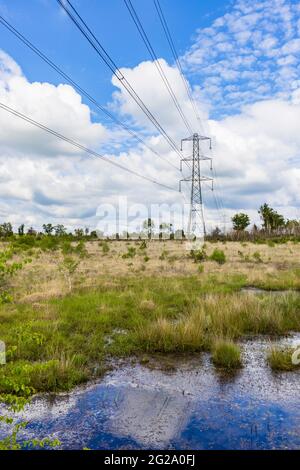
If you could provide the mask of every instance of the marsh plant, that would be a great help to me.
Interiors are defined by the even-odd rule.
[[[229,340],[219,339],[214,342],[212,349],[212,360],[215,366],[226,369],[235,369],[241,367],[242,363],[241,360],[241,356],[240,347],[236,344]]]
[[[279,348],[273,347],[269,352],[268,357],[268,361],[271,367],[275,371],[290,371],[295,370],[300,368],[300,348],[296,349],[291,347]]]

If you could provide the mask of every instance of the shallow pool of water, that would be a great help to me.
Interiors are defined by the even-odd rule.
[[[300,376],[299,372],[273,373],[265,362],[266,352],[270,344],[269,340],[256,339],[242,343],[244,367],[232,376],[216,370],[211,364],[209,354],[204,354],[191,357],[170,356],[161,360],[152,360],[145,366],[130,361],[119,365],[98,383],[78,389],[71,393],[52,397],[35,397],[33,401],[20,416],[30,422],[23,437],[43,437],[51,435],[60,439],[63,449],[79,449],[86,447],[93,449],[282,449],[300,449]],[[300,344],[300,334],[281,340],[288,343]]]

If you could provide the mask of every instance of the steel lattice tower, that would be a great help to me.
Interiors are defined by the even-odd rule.
[[[181,152],[183,149],[183,142],[192,141],[193,149],[192,157],[182,158],[181,160],[180,169],[182,172],[182,161],[186,164],[191,172],[190,176],[181,180],[180,181],[180,192],[181,190],[181,182],[191,182],[191,187],[190,206],[187,235],[190,239],[192,237],[201,238],[206,235],[206,227],[203,206],[202,186],[202,182],[206,181],[210,181],[213,186],[213,178],[202,175],[201,161],[209,160],[211,165],[210,168],[212,171],[212,158],[202,154],[200,146],[200,141],[209,141],[209,149],[211,149],[211,138],[194,133],[191,137],[182,139],[181,144]]]

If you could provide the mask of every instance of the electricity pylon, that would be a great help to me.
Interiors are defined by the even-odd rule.
[[[181,152],[183,149],[183,142],[192,141],[193,145],[193,152],[192,157],[182,158],[180,164],[180,171],[182,171],[182,163],[184,162],[191,171],[191,175],[179,181],[179,190],[181,193],[181,182],[191,182],[191,186],[190,207],[187,232],[189,240],[193,237],[202,238],[206,236],[206,227],[203,207],[202,186],[202,182],[208,181],[211,182],[213,190],[213,178],[202,175],[201,161],[210,161],[210,170],[212,170],[212,158],[204,155],[200,148],[200,141],[208,141],[210,151],[212,147],[211,138],[195,133],[190,137],[181,140]]]

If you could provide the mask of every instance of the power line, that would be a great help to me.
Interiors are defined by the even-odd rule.
[[[174,141],[167,133],[157,120],[131,85],[108,53],[91,30],[75,8],[69,0],[57,0],[57,1],[94,49],[108,67],[140,108],[152,123],[158,131],[165,139],[174,151],[180,156],[180,152],[177,147]],[[67,6],[68,6],[72,9],[70,10]]]
[[[198,122],[203,130],[202,122],[198,112],[197,106],[193,97],[190,87],[186,78],[184,74],[180,59],[179,58],[168,24],[161,7],[159,0],[153,0],[154,4],[166,37],[173,55],[174,59],[183,81],[191,104],[192,105]],[[220,219],[222,218],[220,216],[221,210],[224,215],[224,208],[221,197],[217,193],[216,188],[213,188],[213,196]],[[214,178],[216,182],[217,177],[215,168],[213,168]]]
[[[0,15],[0,23],[5,27],[21,41],[25,45],[30,49],[37,55],[46,63],[60,75],[66,80],[92,103],[102,112],[107,115],[110,119],[123,128],[131,135],[141,143],[153,153],[165,161],[174,168],[179,171],[177,167],[166,158],[165,158],[152,148],[137,134],[133,131],[124,123],[117,118],[111,113],[107,110],[85,90],[68,75],[52,61],[39,49],[34,45],[14,27],[6,20]]]
[[[166,37],[173,55],[175,62],[180,74],[185,87],[189,99],[192,106],[198,122],[202,131],[203,131],[203,128],[200,116],[194,99],[189,85],[187,80],[185,77],[181,63],[169,28],[165,17],[160,4],[159,0],[153,0],[157,12],[162,26]]]
[[[170,187],[139,173],[124,166],[114,161],[113,161],[97,152],[92,150],[77,142],[40,123],[10,107],[0,102],[0,108],[36,127],[37,127],[54,136],[91,155],[113,165],[134,175],[138,177],[165,188],[177,192],[175,188]]]
[[[123,0],[129,12],[132,19],[135,24],[146,47],[150,54],[159,73],[170,95],[172,100],[180,115],[189,133],[193,132],[191,127],[180,105],[169,81],[161,65],[150,41],[138,15],[131,1],[132,0]]]

